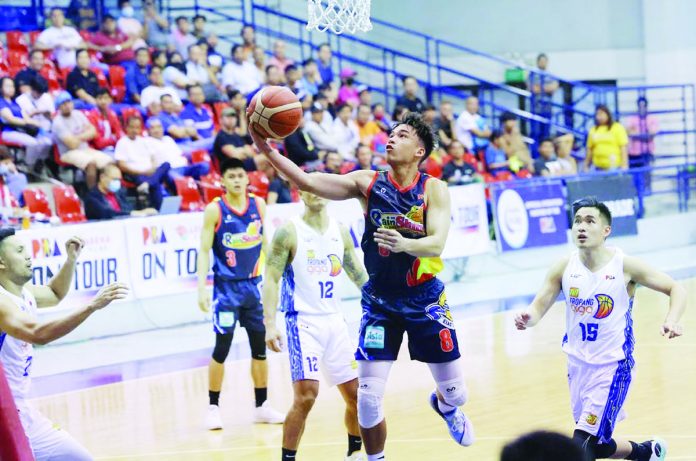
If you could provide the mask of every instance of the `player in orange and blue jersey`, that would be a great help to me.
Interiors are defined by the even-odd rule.
[[[250,130],[257,146],[280,172],[301,189],[332,200],[360,199],[366,214],[365,231],[362,242],[369,280],[362,288],[363,316],[360,329],[359,346],[356,357],[359,361],[358,420],[369,461],[385,460],[386,423],[383,416],[382,403],[387,376],[400,348],[404,332],[408,333],[411,358],[427,363],[436,382],[436,390],[430,397],[431,407],[446,421],[450,434],[458,444],[467,446],[474,442],[473,427],[459,407],[466,402],[466,389],[460,365],[457,339],[442,282],[435,277],[442,268],[441,254],[446,241],[450,223],[450,202],[446,183],[419,172],[419,165],[434,149],[435,135],[419,114],[409,114],[392,129],[386,149],[391,172],[357,171],[342,175],[318,173],[308,174],[274,149],[254,130]]]
[[[255,422],[281,424],[285,416],[271,408],[267,401],[267,380],[268,370],[266,361],[265,330],[261,301],[260,288],[265,243],[263,235],[263,220],[266,204],[262,199],[247,192],[248,177],[242,162],[236,159],[228,159],[221,164],[222,183],[226,191],[224,195],[213,200],[205,209],[198,263],[198,301],[200,309],[208,313],[213,306],[213,321],[216,340],[209,367],[209,408],[205,425],[211,430],[223,429],[219,408],[219,399],[224,373],[224,362],[228,355],[237,322],[246,329],[251,350],[251,370],[256,399]],[[212,300],[206,286],[211,250],[213,254],[214,291]]]

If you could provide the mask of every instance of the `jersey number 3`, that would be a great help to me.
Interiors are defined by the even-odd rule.
[[[235,267],[237,264],[235,251],[231,250],[227,250],[225,254],[226,260],[228,267]]]

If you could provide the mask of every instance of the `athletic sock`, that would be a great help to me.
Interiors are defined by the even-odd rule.
[[[219,404],[220,391],[209,391],[209,397],[210,405],[214,405],[218,406]]]
[[[383,450],[382,452],[375,454],[372,455],[368,454],[367,457],[367,461],[384,461],[386,460]]]
[[[624,459],[628,460],[645,461],[649,461],[652,454],[651,451],[651,445],[649,441],[638,444],[638,443],[631,441],[628,442],[631,444],[632,449],[631,453]]]
[[[457,408],[457,407],[449,405],[449,404],[443,402],[439,399],[438,398],[437,402],[439,410],[444,414],[446,414],[451,412]]]
[[[353,453],[361,450],[362,446],[362,440],[360,436],[356,436],[348,434],[348,449],[347,456],[349,456]]]
[[[281,461],[295,461],[296,457],[297,450],[291,450],[284,448],[282,448],[282,456]]]
[[[263,388],[254,388],[255,398],[255,406],[258,407],[262,406],[262,405],[267,399],[267,388],[265,387]]]
[[[595,452],[597,459],[606,459],[615,454],[617,450],[617,445],[615,440],[611,438],[610,442],[598,444],[596,447],[596,452]]]

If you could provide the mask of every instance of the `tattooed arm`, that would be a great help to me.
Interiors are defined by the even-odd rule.
[[[360,289],[368,280],[368,276],[365,269],[355,253],[353,240],[346,226],[340,225],[340,227],[344,243],[344,252],[343,267],[347,275],[354,284]]]
[[[276,316],[278,301],[279,282],[287,265],[292,262],[296,248],[296,232],[293,224],[289,222],[276,230],[271,243],[265,270],[262,298],[264,310],[264,321],[266,328],[266,342],[268,347],[275,352],[280,352],[283,347],[282,337],[276,326]]]

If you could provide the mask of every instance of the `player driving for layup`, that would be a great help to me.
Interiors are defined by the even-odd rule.
[[[386,150],[391,172],[358,171],[343,175],[318,173],[308,174],[274,149],[254,130],[250,130],[257,146],[280,172],[301,189],[332,200],[359,198],[367,214],[362,244],[369,280],[362,288],[363,316],[360,329],[359,346],[356,357],[359,361],[358,417],[368,461],[385,460],[386,423],[383,416],[382,401],[389,371],[398,354],[404,333],[408,332],[410,357],[428,364],[438,387],[431,397],[431,406],[447,423],[451,435],[457,443],[467,446],[473,443],[473,427],[459,407],[466,402],[466,390],[460,366],[457,339],[442,282],[435,277],[442,268],[441,254],[446,241],[450,223],[450,202],[446,183],[419,172],[418,166],[434,149],[435,136],[419,114],[410,114],[391,131]]]
[[[606,246],[605,241],[611,232],[612,217],[607,206],[593,198],[586,198],[573,203],[574,217],[572,227],[573,239],[578,251],[556,263],[549,272],[543,286],[527,310],[515,316],[515,324],[520,331],[537,324],[555,302],[562,288],[566,302],[566,332],[562,347],[568,355],[568,375],[573,415],[576,425],[573,439],[585,450],[585,459],[589,461],[608,458],[647,461],[665,460],[667,448],[665,442],[657,439],[641,443],[612,438],[615,424],[624,418],[623,406],[632,378],[634,340],[631,315],[636,284],[670,295],[670,308],[660,332],[668,338],[680,337],[682,329],[678,322],[686,307],[686,290],[667,275],[654,269],[635,258],[624,255],[620,249]]]

